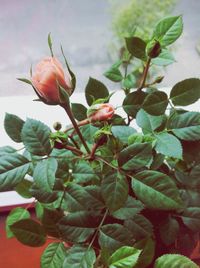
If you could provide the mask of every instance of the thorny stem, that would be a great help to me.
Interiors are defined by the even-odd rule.
[[[81,149],[80,148],[78,144],[73,137],[74,136],[69,135],[68,137],[73,143],[77,149]]]
[[[148,58],[146,66],[145,66],[141,81],[138,89],[136,90],[140,91],[144,88],[147,76],[151,61],[151,58]]]
[[[76,132],[85,148],[88,153],[90,154],[90,150],[84,139],[82,135],[82,133],[81,133],[76,121],[75,120],[73,115],[71,111],[71,108],[64,105],[61,105],[64,109],[68,115],[73,125]]]
[[[81,155],[84,153],[77,148],[72,146],[66,145],[65,144],[64,148],[69,150],[73,152],[79,154],[77,155]]]
[[[90,249],[94,242],[103,224],[106,218],[109,211],[107,208],[100,223],[91,241],[88,247],[88,251]]]

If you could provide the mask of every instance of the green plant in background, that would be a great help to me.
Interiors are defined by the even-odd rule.
[[[127,0],[123,1],[113,0],[109,0],[111,5],[112,27],[114,37],[110,46],[110,54],[112,59],[120,58],[121,59],[126,58],[130,62],[129,66],[132,70],[133,75],[135,76],[135,80],[141,76],[143,69],[143,65],[132,57],[129,57],[127,49],[126,44],[124,40],[134,35],[146,40],[151,36],[152,29],[155,25],[157,21],[170,14],[178,0],[168,0],[164,1],[156,0],[152,0],[148,1],[144,0]],[[176,61],[171,53],[166,54],[164,53],[160,56],[161,60],[157,60],[157,65],[166,66]],[[158,68],[155,66],[147,75],[152,76],[157,73]],[[137,85],[135,83],[135,88]]]
[[[23,244],[34,247],[43,246],[48,238],[54,239],[45,250],[41,258],[41,268],[187,268],[198,268],[197,264],[190,259],[191,253],[199,243],[200,213],[200,112],[187,111],[187,106],[200,100],[200,79],[196,78],[185,79],[172,87],[169,95],[156,87],[161,78],[151,81],[147,80],[149,70],[164,51],[181,36],[183,25],[181,16],[167,17],[157,24],[148,42],[136,36],[132,36],[126,39],[127,46],[131,55],[143,62],[144,69],[137,88],[133,86],[132,75],[126,67],[124,75],[120,69],[123,61],[117,62],[106,72],[106,76],[113,81],[123,83],[121,102],[116,104],[123,108],[125,115],[118,114],[111,103],[113,95],[103,83],[93,78],[89,79],[85,89],[86,107],[79,103],[71,103],[70,96],[75,89],[76,79],[64,56],[68,74],[66,80],[61,64],[53,57],[52,44],[49,36],[49,44],[52,56],[40,62],[30,80],[24,79],[20,80],[32,85],[40,100],[49,105],[55,105],[64,109],[72,124],[63,130],[61,124],[56,123],[53,130],[38,120],[30,119],[24,121],[15,115],[7,114],[4,121],[5,130],[11,139],[24,145],[20,152],[9,146],[0,147],[0,192],[14,190],[24,197],[34,197],[36,219],[31,217],[29,211],[24,208],[14,208],[7,217],[6,227],[8,238],[15,237]]]

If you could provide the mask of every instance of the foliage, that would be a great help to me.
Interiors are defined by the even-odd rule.
[[[90,78],[85,90],[85,95],[88,107],[78,103],[71,103],[68,95],[60,88],[61,102],[59,107],[64,108],[73,125],[64,130],[57,121],[54,132],[43,123],[34,119],[23,120],[13,114],[6,114],[4,122],[6,132],[13,141],[24,144],[24,149],[20,152],[9,146],[0,147],[0,191],[15,190],[24,197],[35,197],[35,207],[37,219],[33,219],[26,208],[15,208],[8,216],[6,224],[8,238],[15,236],[21,243],[33,247],[42,246],[50,236],[57,240],[47,246],[41,258],[41,268],[79,267],[90,268],[146,268],[183,267],[198,268],[196,263],[189,256],[197,244],[200,227],[200,152],[200,113],[186,110],[186,106],[200,100],[200,79],[194,78],[186,79],[173,86],[169,95],[157,88],[160,78],[153,81],[147,81],[148,69],[155,64],[155,60],[160,57],[159,53],[167,53],[168,46],[176,40],[182,32],[182,18],[178,16],[163,19],[155,26],[152,38],[147,41],[133,35],[127,41],[129,53],[143,62],[145,67],[138,87],[134,88],[131,72],[123,74],[121,69],[122,61],[117,61],[105,74],[113,82],[122,82],[124,98],[119,103],[127,116],[122,117],[117,112],[114,116],[106,115],[106,109],[99,112],[104,120],[92,121],[87,116],[89,108],[96,112],[93,105],[105,103],[111,108],[112,95],[104,84],[94,78]],[[50,48],[52,53],[52,43],[49,35]],[[21,81],[31,83],[26,78]],[[190,250],[184,249],[188,245]],[[133,128],[136,123],[137,129]]]

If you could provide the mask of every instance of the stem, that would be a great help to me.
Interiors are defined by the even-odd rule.
[[[109,211],[107,208],[100,223],[91,241],[88,247],[88,249],[90,249],[94,242],[102,226]]]
[[[80,148],[78,144],[75,140],[70,134],[68,137],[73,143],[77,149],[81,149]]]
[[[148,58],[147,63],[144,70],[142,78],[140,84],[139,88],[137,90],[139,91],[143,89],[144,88],[147,76],[151,61],[151,58]]]
[[[90,150],[84,139],[82,135],[82,133],[81,133],[76,121],[75,120],[70,107],[66,107],[65,105],[61,105],[64,109],[69,117],[73,125],[76,132],[85,148],[88,153],[90,154]]]
[[[78,149],[75,147],[67,145],[66,144],[64,148],[69,150],[73,152],[79,154],[77,155],[81,155],[84,153],[82,152]]]

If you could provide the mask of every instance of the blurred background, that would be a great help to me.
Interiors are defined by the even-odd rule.
[[[175,83],[186,78],[193,77],[199,77],[200,65],[200,0],[167,0],[163,1],[157,0],[103,0],[99,1],[95,0],[21,0],[16,1],[0,0],[1,5],[0,14],[0,96],[19,95],[30,95],[34,93],[29,86],[16,80],[17,77],[29,77],[29,71],[32,63],[34,70],[34,65],[42,58],[49,55],[49,50],[47,44],[47,36],[50,31],[53,42],[54,54],[61,59],[60,46],[61,42],[70,65],[77,76],[77,91],[83,91],[90,75],[91,76],[105,82],[109,88],[117,88],[121,85],[112,83],[102,75],[108,67],[117,60],[124,45],[124,37],[130,35],[134,28],[137,27],[137,35],[145,39],[151,36],[152,28],[159,19],[171,14],[178,15],[183,14],[184,28],[184,32],[177,42],[171,48],[175,58],[175,62],[169,66],[159,68],[155,70],[156,74],[166,74],[165,78],[160,86],[171,86]],[[134,66],[139,73],[141,66]]]

